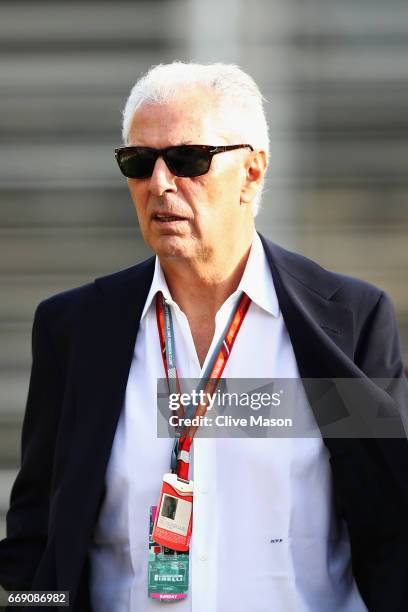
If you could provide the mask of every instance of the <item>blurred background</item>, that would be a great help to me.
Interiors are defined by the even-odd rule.
[[[118,173],[112,149],[120,144],[121,109],[132,85],[151,65],[174,60],[236,62],[254,77],[266,97],[272,147],[269,175],[257,228],[279,244],[307,255],[330,269],[365,279],[388,291],[395,304],[406,356],[408,347],[408,171],[408,5],[405,0],[258,0],[127,0],[36,1],[2,0],[0,27],[0,452],[0,538],[4,535],[9,492],[19,464],[20,435],[30,369],[30,335],[34,310],[39,301],[52,294],[89,281],[96,277],[134,264],[149,254],[141,239],[125,179]]]

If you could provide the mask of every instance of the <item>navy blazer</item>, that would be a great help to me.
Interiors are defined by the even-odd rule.
[[[41,303],[36,311],[33,328],[33,362],[22,436],[22,465],[12,490],[10,507],[7,517],[7,538],[0,543],[0,583],[7,589],[70,590],[70,609],[80,612],[90,611],[88,550],[105,492],[105,474],[124,397],[139,322],[154,272],[154,257],[131,268],[100,278],[89,284],[54,296]],[[387,295],[367,283],[329,272],[310,260],[277,246],[261,236],[271,269],[280,306],[302,378],[391,378],[404,376],[400,345],[393,308]],[[323,438],[330,454],[337,513],[347,522],[350,537],[353,571],[360,592],[370,612],[406,612],[408,608],[408,449],[406,439],[357,439]]]

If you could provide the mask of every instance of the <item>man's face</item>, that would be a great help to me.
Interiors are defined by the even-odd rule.
[[[145,240],[161,259],[173,259],[209,261],[216,255],[218,259],[228,255],[232,248],[236,251],[240,244],[248,244],[248,236],[252,234],[253,220],[250,202],[241,202],[243,186],[247,181],[247,166],[251,154],[249,149],[241,149],[214,155],[208,174],[192,178],[175,176],[167,167],[162,157],[157,160],[151,177],[144,179],[128,179],[129,188],[136,210],[142,234]],[[134,114],[129,137],[129,145],[146,146],[156,148],[185,144],[200,144],[211,145],[240,144],[213,108],[211,101],[202,91],[192,90],[166,105],[144,103]],[[176,216],[177,220],[164,220],[165,216]]]

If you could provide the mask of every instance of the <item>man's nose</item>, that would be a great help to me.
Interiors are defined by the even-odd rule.
[[[175,176],[168,168],[165,162],[161,156],[156,161],[151,178],[149,184],[149,191],[153,194],[157,196],[162,196],[166,192],[170,191],[173,192],[177,192],[177,187],[175,183]]]

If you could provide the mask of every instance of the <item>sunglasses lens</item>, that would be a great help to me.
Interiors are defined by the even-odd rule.
[[[208,172],[211,162],[210,147],[206,147],[191,145],[170,147],[162,153],[165,161],[171,172],[177,176],[184,177],[192,177],[201,175]],[[141,147],[134,147],[121,150],[117,153],[117,157],[120,168],[123,174],[129,178],[136,178],[141,179],[151,177],[152,175],[157,158],[161,151],[149,148]]]
[[[146,178],[152,175],[156,159],[154,151],[147,149],[142,148],[138,149],[134,149],[122,151],[119,155],[119,165],[122,172],[127,178]]]
[[[165,157],[171,171],[178,176],[190,177],[202,175],[209,171],[210,163],[210,157],[207,150],[198,146],[189,145],[187,146],[179,146],[169,149]]]

